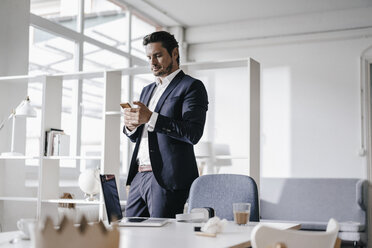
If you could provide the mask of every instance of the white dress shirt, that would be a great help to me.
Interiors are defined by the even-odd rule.
[[[148,137],[148,133],[147,131],[151,132],[153,131],[158,117],[158,113],[154,112],[156,106],[160,98],[170,83],[174,78],[182,69],[178,69],[161,80],[160,76],[155,78],[156,86],[153,92],[149,102],[148,109],[153,112],[148,123],[145,124],[142,134],[141,140],[137,157],[137,161],[138,165],[151,165],[149,153]],[[128,135],[133,134],[137,129],[130,131],[126,128]]]

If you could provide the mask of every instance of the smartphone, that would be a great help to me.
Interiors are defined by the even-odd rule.
[[[128,102],[126,103],[120,103],[120,105],[123,109],[128,108],[132,108],[132,107]]]

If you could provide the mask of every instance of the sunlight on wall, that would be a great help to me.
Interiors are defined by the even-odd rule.
[[[277,68],[273,68],[263,69],[262,73],[261,90],[261,177],[290,177],[291,168],[291,97],[291,72],[289,67],[279,67]]]
[[[193,72],[191,74],[192,76],[202,80],[206,87],[208,92],[209,103],[207,115],[207,120],[205,128],[205,132],[201,141],[209,141],[213,143],[216,157],[213,163],[218,166],[214,172],[224,173],[249,174],[249,167],[248,163],[249,159],[249,99],[249,80],[247,68],[231,68],[227,69],[223,69]],[[218,156],[228,156],[228,158],[218,158]]]

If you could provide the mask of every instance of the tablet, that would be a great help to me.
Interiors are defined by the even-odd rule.
[[[169,220],[170,219],[163,218],[159,218],[135,217],[126,217],[122,219],[118,222],[119,227],[120,226],[140,226],[145,227],[143,226],[155,227],[159,227],[165,225]]]

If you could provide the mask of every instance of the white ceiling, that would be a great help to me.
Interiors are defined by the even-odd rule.
[[[368,6],[372,6],[372,0],[115,0],[131,6],[140,12],[149,16],[161,25],[168,26],[172,26],[179,25],[187,27],[226,23],[246,20],[305,14],[330,11],[341,10],[356,8],[363,8]]]

